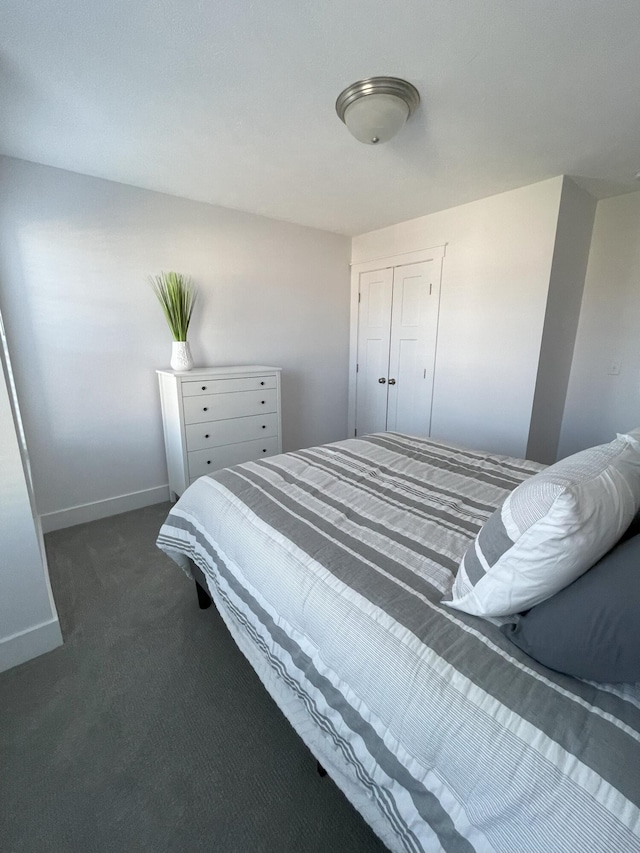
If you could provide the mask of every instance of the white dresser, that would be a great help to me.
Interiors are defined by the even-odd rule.
[[[197,368],[188,372],[158,371],[170,491],[172,499],[180,495],[196,478],[222,468],[282,452],[280,389],[280,368],[257,365],[231,367]]]

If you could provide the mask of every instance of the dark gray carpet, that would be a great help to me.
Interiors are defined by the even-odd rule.
[[[154,545],[155,537],[168,509],[167,503],[46,535],[50,572],[65,639],[64,647],[0,675],[0,846],[3,852],[36,853],[43,851],[189,851],[299,853],[334,851],[381,853],[386,850],[328,777],[321,779],[315,772],[315,761],[282,716],[231,639],[215,608],[199,611],[193,585]]]

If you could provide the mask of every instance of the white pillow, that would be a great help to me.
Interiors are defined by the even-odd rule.
[[[442,599],[449,607],[480,616],[495,617],[511,615],[528,609],[548,598],[569,584],[588,569],[614,545],[629,525],[640,506],[640,427],[608,444],[588,449],[560,461],[520,484],[486,522],[464,556],[450,594]]]

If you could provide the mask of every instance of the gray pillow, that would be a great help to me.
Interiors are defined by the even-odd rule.
[[[549,668],[580,678],[608,683],[640,681],[640,535],[636,535],[614,548],[591,569],[567,587],[521,616],[516,624],[503,625],[501,630],[516,645],[532,657]]]

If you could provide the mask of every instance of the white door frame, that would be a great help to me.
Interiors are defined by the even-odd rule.
[[[351,265],[350,333],[349,375],[348,410],[348,437],[353,437],[355,433],[356,413],[356,379],[358,340],[359,287],[359,282],[361,273],[392,267],[396,267],[426,261],[440,259],[440,285],[442,280],[442,262],[445,256],[446,244],[420,250],[372,260]]]

